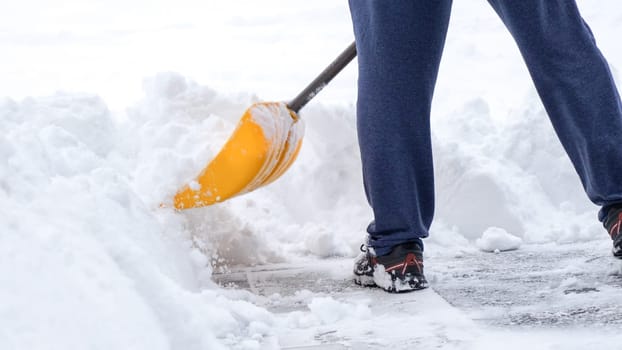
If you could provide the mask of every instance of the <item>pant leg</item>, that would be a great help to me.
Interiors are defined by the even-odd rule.
[[[488,0],[516,40],[539,94],[556,132],[571,160],[591,201],[603,207],[599,216],[601,221],[611,205],[622,203],[622,104],[607,62],[596,45],[592,32],[582,18],[574,0]]]
[[[388,254],[394,245],[410,241],[414,241],[422,245],[421,238],[427,237],[434,210],[434,187],[430,127],[430,108],[446,34],[451,8],[452,0],[394,0],[390,1],[366,0],[349,0],[357,47],[359,69],[357,115],[357,128],[363,168],[364,184],[368,200],[374,212],[374,219],[368,228],[370,243],[378,255]]]

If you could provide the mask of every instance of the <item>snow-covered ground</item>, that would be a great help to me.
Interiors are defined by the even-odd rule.
[[[346,278],[371,215],[363,194],[355,131],[356,67],[354,62],[301,113],[308,126],[300,157],[288,173],[273,185],[219,205],[179,213],[169,209],[173,193],[200,170],[225,141],[241,114],[255,100],[289,100],[353,40],[347,3],[324,0],[214,1],[48,1],[28,0],[0,5],[0,340],[3,349],[264,349],[291,344],[292,337],[338,347],[371,346],[411,318],[421,324],[431,316],[431,325],[406,344],[427,344],[450,349],[493,349],[510,344],[535,348],[617,348],[622,336],[610,333],[622,320],[620,262],[609,258],[610,241],[596,219],[597,208],[586,200],[579,181],[554,134],[511,37],[485,1],[456,1],[433,106],[433,127],[437,182],[437,216],[425,251],[432,288],[446,300],[447,317],[438,317],[429,306],[402,309],[389,294],[352,288]],[[293,295],[271,293],[239,285],[237,289],[216,284],[233,271],[262,264],[293,266],[331,266],[338,288],[326,286],[319,290],[289,275],[278,282]],[[617,78],[621,63],[622,4],[615,0],[583,1],[578,2]],[[477,338],[460,336],[463,329],[477,329]],[[378,304],[398,309],[378,312]]]

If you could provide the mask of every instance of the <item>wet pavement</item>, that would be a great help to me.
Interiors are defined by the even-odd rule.
[[[498,326],[520,326],[525,327],[546,325],[556,327],[579,326],[617,325],[622,324],[622,261],[612,257],[603,242],[590,242],[581,244],[523,246],[519,250],[494,254],[477,251],[461,254],[455,257],[440,257],[426,259],[427,273],[435,291],[452,305],[464,311],[474,320]]]
[[[426,257],[426,274],[433,290],[450,304],[478,323],[505,328],[519,327],[524,328],[544,326],[558,328],[610,325],[622,326],[622,260],[615,259],[610,255],[606,241],[568,244],[525,245],[518,250],[499,253],[488,253],[470,249],[459,254]],[[367,293],[376,297],[383,297],[385,293],[377,289],[366,289],[353,285],[350,279],[351,259],[317,260],[314,264],[283,264],[234,269],[226,273],[214,274],[213,279],[223,286],[248,290],[257,295],[267,297],[264,307],[273,312],[287,312],[306,309],[306,298],[300,295],[301,291],[345,297],[353,293]],[[271,299],[272,294],[280,297]]]

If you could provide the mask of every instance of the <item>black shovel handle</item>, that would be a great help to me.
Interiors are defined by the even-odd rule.
[[[326,86],[329,82],[351,62],[357,54],[355,44],[354,42],[346,49],[317,77],[299,94],[290,102],[287,104],[290,109],[297,113]]]

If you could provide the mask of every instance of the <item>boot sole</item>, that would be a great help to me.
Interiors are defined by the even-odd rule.
[[[410,292],[424,289],[429,286],[427,280],[419,280],[415,279],[408,281],[401,281],[397,279],[394,279],[391,286],[388,288],[381,288],[390,293],[406,293]]]
[[[427,281],[413,280],[407,282],[403,282],[396,279],[392,280],[391,286],[384,287],[376,284],[372,276],[361,276],[355,275],[353,279],[354,283],[359,286],[371,288],[376,287],[381,289],[389,293],[399,294],[400,293],[406,293],[427,288],[429,285]]]

